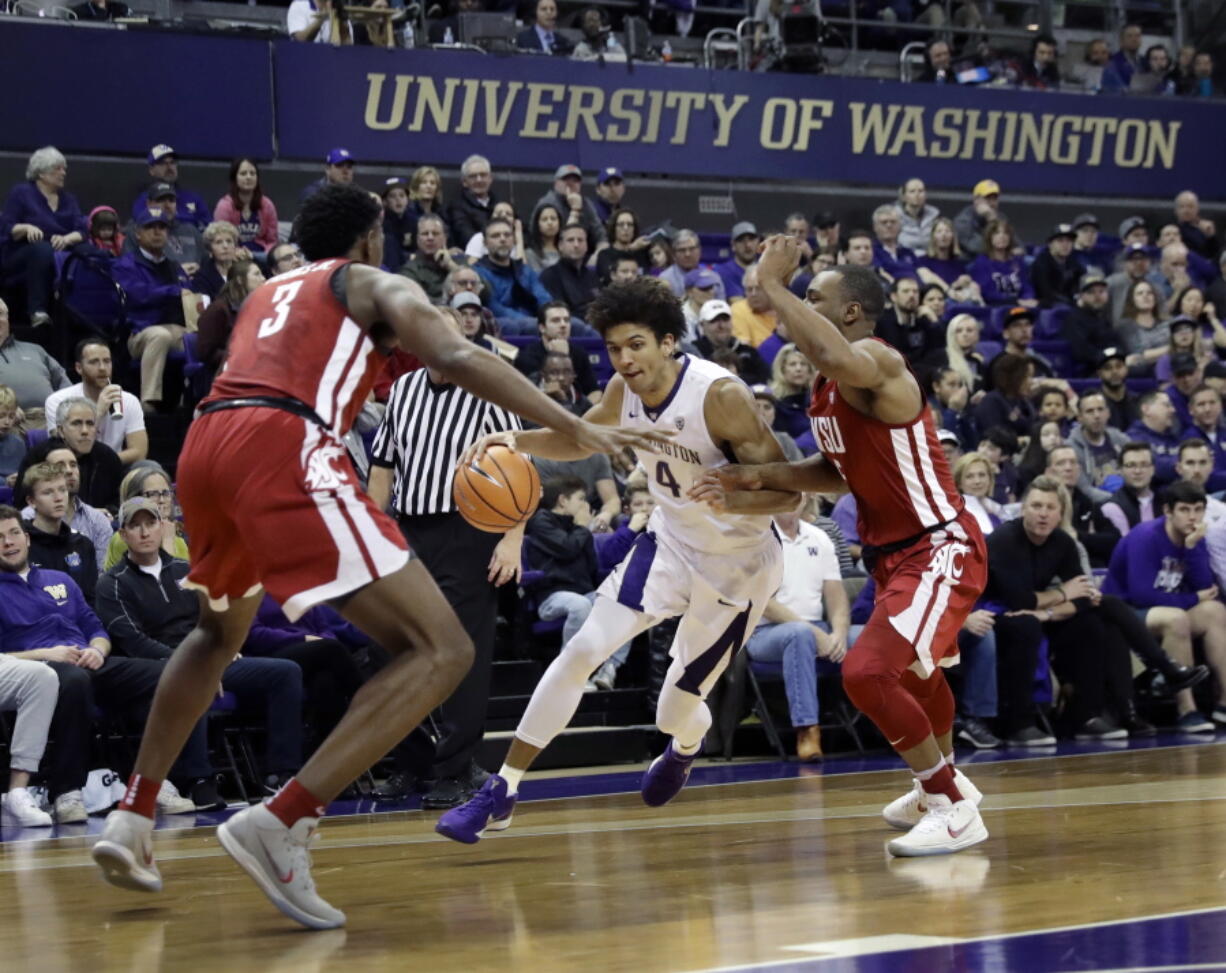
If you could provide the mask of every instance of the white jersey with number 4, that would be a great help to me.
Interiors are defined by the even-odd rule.
[[[734,462],[714,440],[706,424],[704,408],[708,390],[716,381],[742,381],[717,364],[688,355],[681,355],[681,368],[671,393],[656,409],[648,409],[637,395],[625,387],[619,423],[623,428],[666,431],[673,434],[668,443],[635,452],[646,472],[649,489],[657,505],[650,528],[661,522],[666,533],[690,548],[711,555],[759,547],[771,529],[771,516],[717,513],[708,504],[691,501],[687,495],[692,484],[707,470]]]

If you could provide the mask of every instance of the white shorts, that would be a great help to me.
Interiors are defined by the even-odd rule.
[[[669,654],[685,668],[676,686],[704,698],[736,651],[745,643],[763,615],[766,606],[782,580],[782,547],[773,530],[765,534],[760,546],[716,555],[695,551],[670,536],[664,528],[641,533],[628,554],[601,585],[597,592],[643,615],[643,629],[677,615],[683,616]]]

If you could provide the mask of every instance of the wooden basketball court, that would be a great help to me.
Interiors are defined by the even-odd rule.
[[[330,818],[313,860],[321,893],[350,917],[346,930],[312,934],[281,918],[221,851],[210,827],[159,832],[157,849],[167,888],[159,897],[121,892],[102,883],[87,856],[89,835],[0,844],[0,962],[6,970],[412,970],[433,973],[619,971],[630,973],[724,969],[1120,969],[1108,954],[1083,945],[1045,965],[1036,946],[1019,965],[1003,949],[1012,934],[1115,922],[1226,907],[1226,745],[1208,744],[1018,760],[963,766],[984,792],[989,842],[953,857],[894,861],[883,849],[892,833],[879,818],[880,807],[908,784],[898,770],[809,776],[689,788],[668,808],[648,809],[636,793],[521,803],[512,828],[467,848],[434,835],[435,811]],[[1168,935],[1131,949],[1129,967],[1177,966],[1209,951],[1226,963],[1226,931],[1197,934],[1195,956]],[[1121,923],[1098,938],[1115,950],[1131,923]],[[963,955],[967,940],[986,940],[991,949]],[[1226,915],[1204,911],[1218,928]]]

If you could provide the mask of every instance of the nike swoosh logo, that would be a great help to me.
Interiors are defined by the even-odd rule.
[[[289,884],[293,879],[295,871],[291,868],[287,875],[282,875],[267,850],[261,841],[260,846],[261,851],[274,874],[282,884]]]
[[[895,746],[905,738],[905,734],[904,737],[901,737],[896,740],[892,741],[887,741],[891,747]]]
[[[733,608],[737,608],[738,606],[719,597],[718,603],[723,606]]]
[[[947,832],[951,838],[956,839],[960,837],[967,829],[972,822],[968,821],[962,828],[956,830],[950,826],[947,826]]]

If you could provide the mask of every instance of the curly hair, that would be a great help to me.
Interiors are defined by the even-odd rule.
[[[298,243],[307,260],[312,261],[345,256],[363,236],[382,220],[381,207],[368,191],[350,184],[336,184],[322,187],[304,203],[299,214]]]
[[[667,286],[662,287],[655,277],[641,277],[633,281],[610,284],[601,290],[588,308],[587,320],[603,337],[609,329],[622,324],[638,324],[650,329],[659,342],[669,335],[679,342],[685,330],[685,321],[680,302]]]

